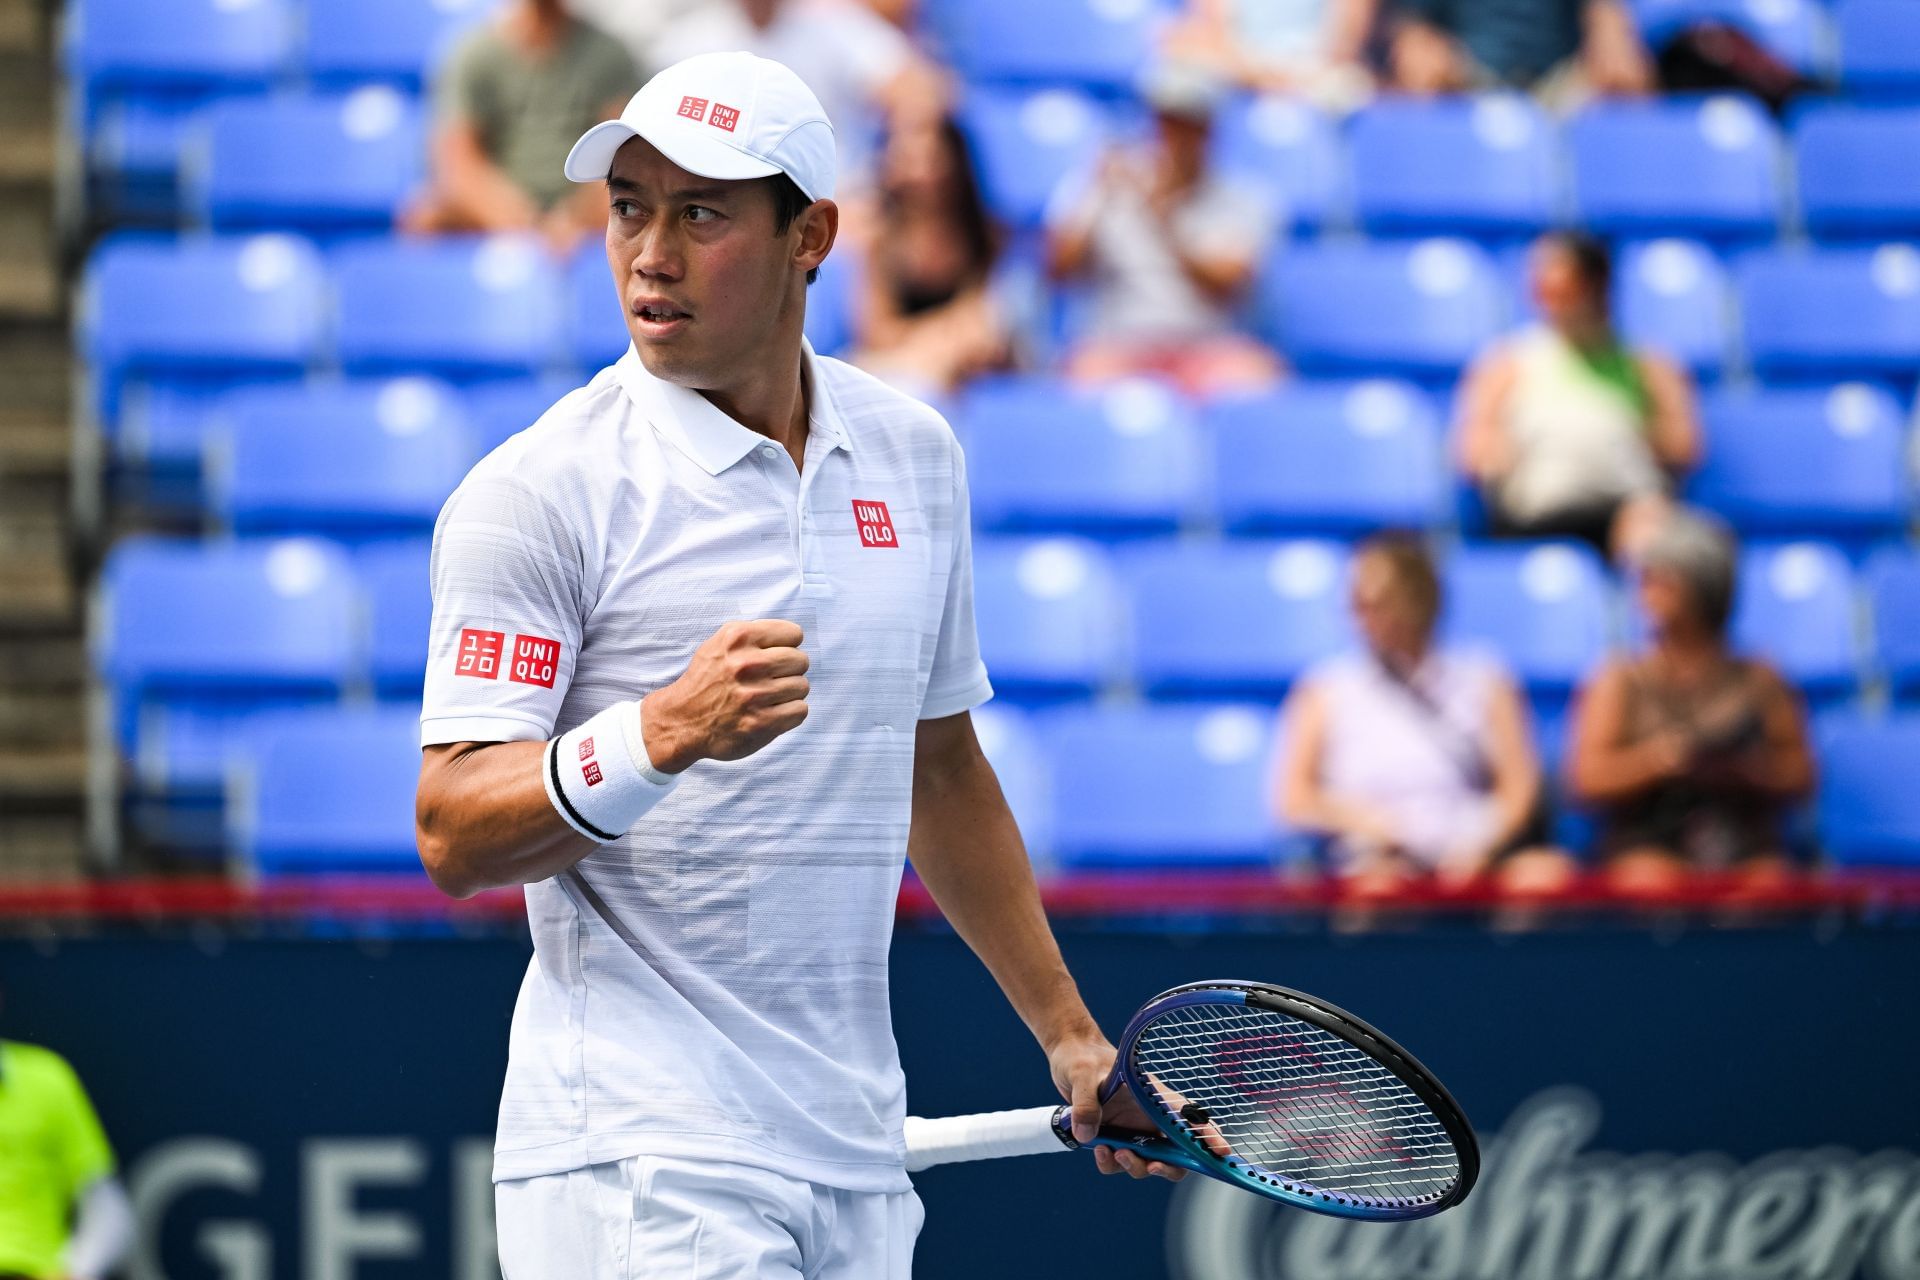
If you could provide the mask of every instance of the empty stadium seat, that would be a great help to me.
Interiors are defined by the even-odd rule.
[[[226,430],[215,437],[207,471],[213,509],[236,533],[312,533],[347,539],[429,533],[444,501],[479,456],[459,399],[450,388],[426,378],[407,377],[381,382],[239,391],[223,409]]]
[[[1040,725],[1055,781],[1055,855],[1062,867],[1265,865],[1274,858],[1277,836],[1267,810],[1273,714],[1267,706],[1075,708],[1046,717]]]
[[[467,418],[477,452],[483,457],[513,435],[533,425],[556,403],[584,383],[581,379],[569,376],[491,380],[470,385],[463,389]]]
[[[224,230],[264,227],[293,227],[315,232],[384,228],[392,224],[396,210],[422,179],[424,156],[420,112],[414,100],[384,86],[370,86],[344,96],[303,96],[263,101],[227,100],[209,108],[206,159],[197,192],[198,204],[214,227]]]
[[[1908,547],[1887,548],[1868,561],[1865,577],[1873,613],[1876,658],[1896,700],[1909,703],[1920,700],[1920,553]]]
[[[1841,866],[1886,865],[1920,866],[1920,788],[1913,784],[1920,771],[1920,715],[1908,713],[1877,721],[1855,716],[1834,716],[1821,723],[1818,745],[1821,777],[1817,803],[1819,837],[1826,854]]]
[[[1723,514],[1742,534],[1829,537],[1858,543],[1902,534],[1912,511],[1912,496],[1904,465],[1904,417],[1900,405],[1884,390],[1860,383],[1831,388],[1722,391],[1703,400],[1704,459],[1688,486],[1689,499]]]
[[[249,749],[235,769],[229,819],[234,850],[255,871],[263,875],[325,872],[422,873],[415,843],[414,806],[420,763],[418,711],[408,706],[283,712],[258,722],[248,733]]]
[[[1912,163],[1920,137],[1920,107],[1904,109],[1821,106],[1802,111],[1794,127],[1799,198],[1809,234],[1829,239],[1868,238],[1888,239],[1920,235],[1920,170]],[[1920,39],[1920,21],[1915,24],[1915,37]]]
[[[1920,363],[1920,252],[1907,245],[1892,244],[1873,249],[1815,251],[1791,249],[1761,251],[1749,256],[1738,268],[1747,346],[1753,366],[1762,376],[1795,379],[1890,376],[1910,379]]]
[[[427,242],[377,242],[345,246],[335,256],[339,317],[337,345],[340,362],[348,372],[431,371],[458,377],[535,372],[547,365],[553,353],[560,292],[557,272],[541,242],[531,238],[504,236]]]
[[[1732,632],[1734,643],[1739,650],[1768,658],[1816,704],[1831,704],[1851,696],[1857,681],[1853,574],[1845,557],[1834,547],[1814,542],[1751,548],[1743,553]]]
[[[428,652],[432,605],[429,573],[431,545],[425,539],[378,543],[363,548],[356,556],[356,567],[365,594],[367,629],[367,668],[377,694],[384,697],[418,697],[422,687]]]
[[[1100,105],[1083,95],[1057,87],[1032,91],[977,89],[968,90],[962,102],[959,117],[974,152],[984,199],[998,216],[1018,229],[1037,226],[1057,188],[1068,174],[1085,166],[1106,141],[1108,124]]]
[[[1027,714],[996,701],[972,709],[971,720],[982,751],[991,764],[1019,828],[1031,860],[1043,867],[1052,862],[1053,833],[1053,784],[1047,756]]]
[[[318,82],[337,85],[377,80],[417,87],[436,67],[460,35],[499,7],[496,0],[312,0],[307,6],[304,60],[309,74]]]
[[[1595,552],[1582,545],[1554,543],[1534,546],[1468,546],[1456,552],[1444,566],[1445,604],[1441,632],[1449,642],[1478,644],[1496,652],[1538,704],[1549,706],[1565,697],[1592,672],[1606,652],[1611,634],[1611,590],[1605,569]]]
[[[288,67],[298,27],[296,6],[285,0],[80,0],[68,8],[66,59],[69,74],[91,94],[136,91],[187,92],[265,87]]]
[[[962,411],[975,524],[986,529],[1077,531],[1118,537],[1172,531],[1199,505],[1198,491],[1203,477],[1199,443],[1189,406],[1171,390],[1155,382],[1134,379],[1099,388],[1083,388],[1044,378],[1000,380],[967,395]]]
[[[1577,206],[1581,222],[1598,233],[1623,236],[1687,235],[1719,240],[1769,238],[1775,234],[1780,211],[1779,130],[1756,102],[1729,95],[1708,98],[1602,102],[1584,109],[1568,125]]]
[[[584,243],[564,267],[566,347],[569,358],[583,368],[598,369],[619,359],[631,341],[625,320],[625,305],[619,284],[613,279],[604,243],[597,239]]]
[[[1090,695],[1122,674],[1127,648],[1127,612],[1106,551],[1096,544],[1069,538],[1029,540],[983,538],[975,543],[974,558],[976,624],[983,657],[997,692],[1020,701]]]
[[[1126,559],[1123,572],[1131,587],[1136,674],[1143,688],[1156,696],[1254,696],[1275,701],[1308,666],[1347,645],[1351,635],[1346,594],[1346,549],[1337,544],[1297,540],[1285,543],[1178,543],[1141,549]]]
[[[1433,101],[1385,100],[1358,113],[1349,128],[1356,219],[1373,234],[1453,232],[1486,236],[1516,237],[1536,232],[1552,222],[1556,213],[1553,130],[1544,113],[1524,96],[1503,94]]]
[[[943,51],[964,79],[971,82],[1066,83],[1119,94],[1133,90],[1153,51],[1155,31],[1170,7],[1161,0],[940,0],[929,19],[946,46]]]
[[[1732,290],[1725,267],[1707,247],[1691,240],[1665,239],[1629,245],[1620,255],[1614,290],[1616,318],[1622,334],[1631,344],[1656,351],[1704,378],[1717,378],[1725,367],[1732,339]]]
[[[1409,245],[1383,243],[1297,246],[1279,255],[1262,277],[1258,309],[1265,334],[1303,371],[1313,374],[1397,374],[1450,381],[1500,329],[1506,318],[1506,289],[1488,254],[1467,241],[1432,239]]]
[[[1855,97],[1890,98],[1907,101],[1920,100],[1920,11],[1904,0],[1841,0],[1835,7],[1841,81],[1848,95]]]
[[[1285,215],[1285,222],[1296,228],[1316,228],[1343,207],[1346,200],[1347,177],[1343,145],[1336,125],[1326,114],[1294,98],[1275,95],[1257,97],[1225,107],[1216,119],[1212,144],[1215,167],[1235,181],[1260,187]]]
[[[1437,413],[1431,400],[1412,384],[1379,380],[1353,383],[1293,382],[1267,395],[1217,400],[1203,414],[1212,434],[1216,510],[1223,523],[1234,531],[1361,533],[1388,526],[1423,527],[1441,516],[1449,490]]]

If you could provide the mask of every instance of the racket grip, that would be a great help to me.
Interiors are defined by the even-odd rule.
[[[914,1172],[942,1164],[1062,1151],[1073,1145],[1070,1137],[1063,1138],[1059,1119],[1065,1107],[1048,1106],[934,1119],[907,1117],[904,1123],[907,1171]]]

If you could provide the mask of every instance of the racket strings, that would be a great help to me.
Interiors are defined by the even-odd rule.
[[[1238,1157],[1279,1178],[1336,1194],[1390,1201],[1420,1200],[1442,1194],[1460,1178],[1459,1158],[1452,1139],[1424,1101],[1408,1085],[1369,1054],[1329,1031],[1276,1011],[1239,1006],[1203,1005],[1174,1008],[1143,1030],[1134,1047],[1135,1067],[1170,1097],[1161,1103],[1175,1117],[1184,1104],[1199,1104]]]

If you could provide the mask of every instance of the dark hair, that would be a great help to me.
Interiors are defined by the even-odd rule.
[[[977,276],[984,277],[993,265],[998,253],[999,237],[981,192],[971,145],[964,131],[952,116],[943,116],[935,127],[952,169],[955,190],[952,211],[959,223],[970,269]]]
[[[1545,233],[1540,243],[1555,247],[1566,253],[1572,262],[1577,273],[1604,309],[1608,305],[1613,273],[1612,253],[1605,241],[1585,231],[1562,229]]]
[[[1387,531],[1368,537],[1356,548],[1355,557],[1376,556],[1385,563],[1409,604],[1422,620],[1423,630],[1430,633],[1438,617],[1442,603],[1440,582],[1434,562],[1423,539],[1414,533],[1402,531]]]
[[[784,235],[801,213],[813,203],[787,173],[778,173],[763,180],[769,183],[774,205],[774,223],[776,236]],[[809,285],[817,280],[819,268],[809,269],[806,279]]]

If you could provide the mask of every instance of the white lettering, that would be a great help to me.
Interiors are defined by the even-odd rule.
[[[305,1190],[303,1232],[304,1280],[354,1280],[356,1259],[400,1259],[416,1257],[421,1247],[420,1232],[415,1219],[399,1212],[361,1212],[355,1208],[355,1192],[361,1185],[406,1186],[419,1182],[428,1164],[419,1144],[405,1139],[317,1139],[303,1145]]]
[[[452,1162],[452,1239],[454,1280],[501,1280],[496,1242],[495,1205],[492,1171],[493,1158],[492,1143],[484,1139],[466,1139],[455,1145]]]
[[[258,1192],[262,1178],[258,1156],[243,1146],[223,1139],[198,1137],[174,1140],[149,1150],[129,1173],[130,1195],[137,1225],[135,1245],[130,1262],[132,1280],[168,1280],[160,1261],[159,1242],[168,1212],[176,1200],[189,1191],[216,1188],[251,1196]],[[271,1247],[264,1231],[254,1223],[210,1222],[202,1225],[196,1237],[200,1252],[220,1265],[222,1280],[267,1280],[271,1270]]]

